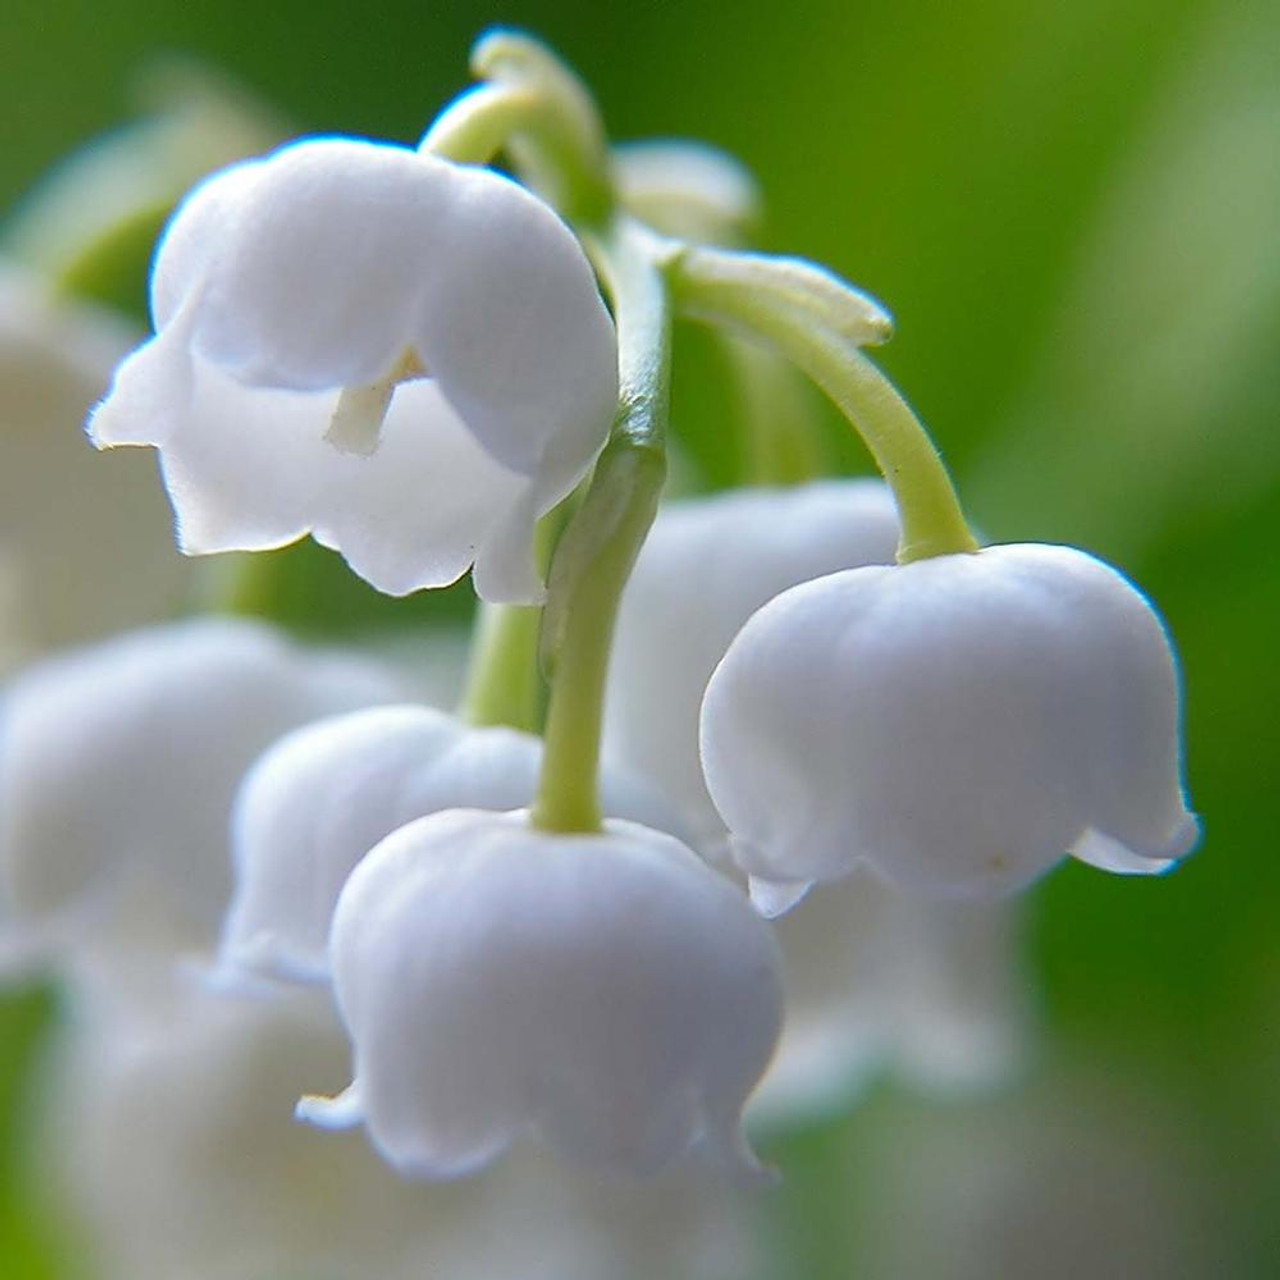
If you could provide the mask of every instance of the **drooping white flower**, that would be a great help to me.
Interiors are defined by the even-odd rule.
[[[0,554],[7,580],[0,629],[15,657],[170,616],[180,601],[190,573],[172,546],[171,521],[148,460],[134,456],[99,457],[84,438],[82,425],[86,409],[101,395],[134,336],[128,327],[103,311],[65,301],[55,303],[38,280],[8,264],[0,264]]]
[[[626,770],[653,781],[693,826],[698,842],[712,846],[723,839],[724,825],[704,787],[698,747],[698,714],[705,686],[730,643],[753,612],[788,587],[837,570],[893,562],[899,533],[896,509],[886,486],[873,480],[819,481],[795,488],[742,490],[672,503],[662,508],[643,547],[622,599],[610,668],[604,735],[605,756]]]
[[[884,1068],[929,1091],[949,1094],[1003,1080],[1020,1060],[1024,1016],[1010,909],[1000,904],[930,904],[900,893],[862,873],[777,922],[787,989],[787,1021],[777,1056],[750,1108],[753,1121],[771,1126],[843,1106]],[[889,490],[877,481],[821,481],[785,489],[749,490],[672,503],[661,510],[626,589],[618,623],[607,702],[605,746],[611,760],[658,785],[694,826],[700,846],[718,854],[727,841],[723,823],[705,789],[698,752],[698,712],[707,682],[735,636],[755,610],[790,586],[842,568],[892,563],[900,532]]]
[[[328,977],[327,943],[334,910],[344,883],[360,859],[384,838],[411,821],[445,809],[509,810],[529,805],[534,797],[542,755],[541,739],[508,728],[473,728],[444,713],[403,704],[327,718],[294,731],[270,749],[246,776],[234,808],[232,843],[236,883],[223,934],[221,956],[229,977],[237,970],[302,981],[321,981]],[[602,807],[607,814],[675,832],[676,820],[649,790],[606,770],[602,780]]]
[[[632,823],[610,820],[604,833],[569,835],[537,831],[524,812],[498,814],[464,810],[439,813],[404,826],[376,847],[355,869],[340,898],[331,935],[331,962],[338,1005],[354,1045],[354,1081],[338,1099],[304,1099],[299,1116],[333,1128],[365,1123],[376,1147],[401,1173],[430,1180],[463,1176],[488,1164],[520,1137],[535,1136],[573,1164],[643,1174],[671,1164],[699,1145],[739,1177],[760,1173],[740,1131],[742,1105],[768,1063],[781,1023],[777,946],[742,894],[675,839]]]
[[[1104,869],[1128,874],[1163,872],[1193,847],[1200,827],[1185,805],[1181,774],[1177,673],[1168,637],[1148,601],[1118,572],[1074,548],[1027,544],[834,574],[791,589],[752,616],[710,681],[702,712],[702,754],[709,791],[732,833],[735,857],[776,908],[794,900],[811,882],[836,880],[862,864],[899,886],[939,896],[991,896],[1023,889],[1067,853]]]
[[[91,433],[98,444],[157,446],[184,548],[189,553],[278,547],[307,534],[342,552],[357,573],[391,595],[449,583],[475,562],[477,589],[489,600],[530,600],[540,591],[530,553],[533,521],[574,487],[604,442],[616,404],[616,347],[611,323],[578,242],[550,209],[514,183],[487,170],[456,165],[398,146],[334,138],[307,140],[225,170],[202,184],[179,209],[159,248],[150,291],[156,336],[121,366],[109,396],[91,420]]]
[[[270,628],[245,621],[202,619],[146,630],[36,664],[13,679],[0,702],[0,901],[8,944],[19,949],[77,949],[110,932],[132,948],[206,945],[213,939],[231,887],[226,830],[234,791],[246,767],[273,739],[308,719],[401,696],[401,685],[388,671],[358,658],[299,650]]]

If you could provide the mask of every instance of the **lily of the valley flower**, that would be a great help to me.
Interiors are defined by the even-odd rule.
[[[340,898],[330,941],[337,1003],[355,1047],[354,1083],[339,1098],[303,1100],[300,1117],[333,1128],[365,1123],[376,1147],[402,1174],[429,1179],[455,1178],[482,1168],[523,1136],[535,1136],[572,1163],[631,1173],[653,1172],[684,1157],[696,1144],[743,1179],[761,1173],[741,1134],[741,1109],[770,1059],[781,1022],[781,993],[776,944],[743,895],[677,840],[636,824],[611,820],[603,833],[568,835],[533,829],[525,812],[498,814],[464,810],[440,813],[402,827],[357,866]]]
[[[55,302],[38,279],[10,265],[0,264],[0,556],[9,575],[0,628],[16,657],[171,615],[188,580],[185,564],[172,548],[171,523],[151,467],[140,457],[101,458],[86,444],[81,427],[86,410],[106,389],[113,369],[135,336],[129,328],[102,310],[66,301]]]
[[[225,834],[235,789],[247,766],[270,742],[301,723],[334,712],[397,699],[402,687],[385,669],[364,660],[297,649],[268,627],[241,621],[205,619],[142,631],[30,666],[10,683],[0,704],[0,897],[6,941],[17,950],[71,952],[110,936],[132,948],[209,945],[231,889]]]
[[[332,918],[342,887],[359,860],[386,836],[413,820],[446,809],[511,810],[532,803],[542,754],[541,739],[508,728],[471,728],[450,715],[422,707],[401,705],[352,712],[299,728],[271,748],[245,777],[234,811],[232,845],[236,885],[223,933],[221,959],[229,978],[238,970],[283,979],[318,982],[328,977],[327,943]],[[605,813],[675,832],[675,820],[652,792],[609,771],[601,780]]]
[[[702,752],[709,791],[732,833],[735,857],[773,908],[783,908],[814,882],[836,880],[862,864],[901,887],[941,896],[992,896],[1023,889],[1067,853],[1101,868],[1127,874],[1160,873],[1192,849],[1199,826],[1185,804],[1181,775],[1177,674],[1168,636],[1148,601],[1119,573],[1077,549],[1042,545],[1013,545],[835,574],[794,588],[762,608],[743,628],[710,681],[702,712]]]
[[[843,1106],[885,1067],[915,1085],[944,1094],[986,1086],[1006,1077],[1021,1057],[1020,974],[1007,906],[924,903],[860,873],[777,922],[787,986],[787,1021],[777,1057],[751,1107],[752,1120],[771,1125]],[[607,704],[605,746],[612,761],[659,786],[694,827],[700,847],[719,855],[727,846],[725,827],[704,786],[698,751],[698,712],[708,680],[738,631],[759,606],[789,587],[839,569],[892,563],[900,532],[889,490],[878,481],[851,480],[742,491],[672,503],[661,510],[629,581],[619,616]]]
[[[229,168],[200,185],[179,210],[160,245],[150,290],[156,336],[126,361],[89,428],[97,444],[157,446],[184,550],[191,553],[278,547],[307,534],[341,551],[358,574],[391,595],[447,584],[475,563],[477,590],[491,600],[532,600],[540,590],[531,555],[532,522],[573,488],[603,444],[614,413],[617,385],[614,331],[578,242],[552,211],[516,184],[487,170],[453,164],[401,147],[337,138],[298,142],[268,157]]]

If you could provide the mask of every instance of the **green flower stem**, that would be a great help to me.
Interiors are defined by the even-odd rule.
[[[726,330],[719,330],[720,346],[731,369],[734,389],[740,402],[739,419],[745,425],[742,478],[749,485],[786,486],[804,483],[825,474],[822,445],[811,399],[812,393],[793,366],[772,349]]]
[[[561,542],[552,565],[544,633],[544,661],[552,675],[542,771],[532,813],[533,824],[546,831],[591,832],[602,829],[598,782],[600,739],[608,661],[620,597],[656,512],[666,472],[665,435],[669,398],[671,311],[653,240],[633,224],[619,220],[606,237],[589,245],[613,303],[619,343],[620,409],[609,442],[597,462],[592,481]]]
[[[824,391],[858,430],[894,494],[903,530],[897,559],[902,563],[934,556],[975,551],[979,545],[965,522],[955,490],[935,445],[898,391],[849,339],[835,332],[789,291],[772,292],[762,276],[751,289],[699,274],[694,252],[673,257],[668,272],[677,301],[693,316],[721,324],[745,328],[770,342],[798,366]]]
[[[543,44],[516,31],[496,30],[481,38],[473,50],[471,66],[483,82],[462,94],[439,115],[422,139],[419,150],[461,163],[486,164],[501,150],[510,154],[525,184],[536,190],[569,221],[595,226],[607,225],[614,203],[612,170],[599,113],[590,94],[576,75]]]
[[[537,663],[541,609],[535,606],[481,604],[474,624],[466,689],[459,711],[459,718],[475,727],[504,726],[532,733],[540,729],[541,685]]]
[[[488,164],[503,148],[513,133],[526,126],[540,108],[537,92],[532,87],[517,85],[494,85],[485,83],[466,91],[445,108],[433,122],[419,144],[419,150],[453,162],[480,165]]]

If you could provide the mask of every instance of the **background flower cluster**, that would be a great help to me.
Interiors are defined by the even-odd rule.
[[[954,5],[915,0],[892,6],[837,2],[601,6],[558,2],[425,8],[395,0],[364,12],[328,0],[257,7],[125,0],[88,17],[80,5],[18,6],[0,50],[0,110],[12,126],[0,165],[0,200],[7,206],[56,155],[134,109],[125,88],[145,57],[183,49],[217,63],[269,96],[303,126],[414,140],[424,109],[464,85],[461,52],[484,23],[515,20],[548,36],[595,86],[615,136],[695,131],[739,156],[761,177],[771,215],[763,240],[816,257],[893,304],[900,336],[882,357],[943,443],[975,519],[992,539],[1059,538],[1092,549],[1143,581],[1177,635],[1186,680],[1189,780],[1208,832],[1202,852],[1170,880],[1140,885],[1066,866],[1032,894],[1029,944],[1043,1013],[1039,1056],[1018,1090],[941,1108],[882,1087],[860,1108],[795,1134],[765,1154],[786,1164],[787,1184],[758,1210],[767,1276],[1005,1275],[1091,1242],[1101,1250],[1093,1275],[1266,1275],[1280,1253],[1271,1207],[1280,1183],[1280,887],[1271,804],[1280,630],[1274,539],[1280,496],[1276,414],[1280,333],[1280,181],[1274,159],[1280,134],[1280,5],[1203,0]],[[12,1277],[56,1275],[58,1241],[17,1169],[24,1110],[55,997],[36,986],[0,1003],[0,1256]],[[735,480],[740,460],[718,443],[727,392],[714,350],[693,331],[682,337],[674,406],[692,474],[711,488]],[[390,615],[321,551],[303,548],[294,580],[320,584],[280,603],[281,621],[329,634]],[[412,603],[397,615],[465,611],[466,593]],[[833,421],[829,441],[853,470],[864,463]],[[135,308],[140,300],[106,278],[100,293]]]

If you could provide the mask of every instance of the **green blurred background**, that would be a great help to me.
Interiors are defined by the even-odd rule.
[[[1280,513],[1280,5],[1211,0],[986,0],[982,4],[832,0],[641,3],[348,3],[330,0],[47,3],[13,0],[0,47],[0,206],[9,206],[63,152],[134,113],[130,79],[158,51],[193,53],[232,73],[308,131],[346,131],[412,142],[442,101],[467,83],[466,52],[477,31],[494,21],[524,25],[556,45],[595,89],[615,138],[696,135],[739,155],[761,179],[767,202],[766,246],[822,260],[886,301],[899,323],[882,361],[921,412],[953,465],[974,519],[994,540],[1063,539],[1099,552],[1138,579],[1163,611],[1183,655],[1190,790],[1207,832],[1199,854],[1168,879],[1136,882],[1065,866],[1031,896],[1028,943],[1044,1026],[1027,1083],[1007,1096],[942,1106],[885,1086],[851,1115],[793,1136],[769,1153],[786,1170],[786,1186],[760,1206],[771,1276],[1041,1275],[998,1261],[965,1271],[962,1259],[999,1246],[1001,1206],[1012,1216],[1039,1180],[1062,1213],[1036,1237],[1047,1255],[1110,1239],[1113,1218],[1141,1217],[1171,1252],[1128,1261],[1118,1244],[1079,1274],[1280,1276],[1280,868],[1273,831],[1280,610],[1273,531]],[[16,1156],[24,1083],[50,998],[30,990],[0,1005],[0,1277],[55,1275],[44,1233],[28,1218]],[[709,486],[733,481],[738,460],[722,442],[726,394],[707,343],[682,333],[675,394],[677,426]],[[832,425],[832,448],[847,469],[866,465]]]

